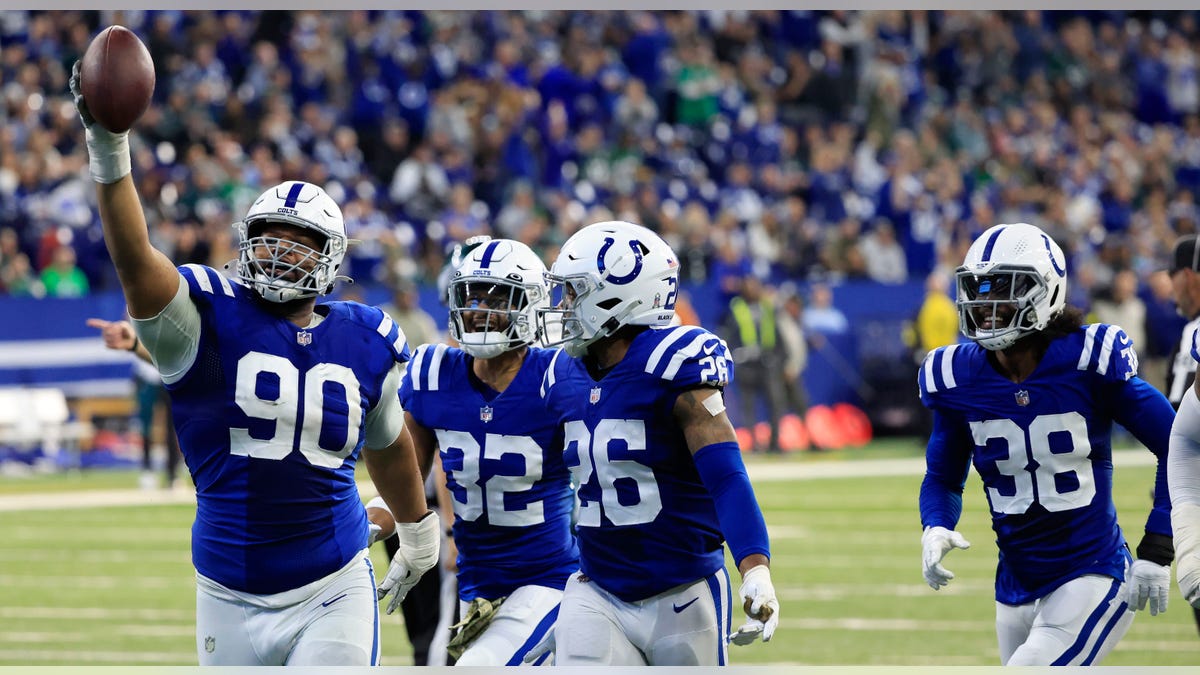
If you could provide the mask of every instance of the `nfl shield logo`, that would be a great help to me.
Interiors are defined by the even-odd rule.
[[[1024,390],[1020,390],[1015,393],[1015,398],[1017,405],[1024,407],[1030,403],[1030,397],[1028,391]]]
[[[480,409],[480,420],[486,423],[491,421],[493,417],[493,410],[490,406],[485,406]]]
[[[204,648],[207,653],[213,653],[215,650],[215,638],[211,636],[206,636],[204,642]]]
[[[312,341],[312,333],[307,331],[301,330],[296,335],[297,343],[302,346],[308,346]]]
[[[590,390],[589,401],[592,405],[599,401],[601,393],[601,387],[596,387]]]

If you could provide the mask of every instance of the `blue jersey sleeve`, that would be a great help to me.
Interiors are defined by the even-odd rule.
[[[954,530],[961,515],[962,505],[962,496],[970,466],[972,447],[965,422],[956,414],[935,410],[933,414],[934,426],[927,446],[926,459],[926,473],[920,489],[919,504],[922,526],[927,527],[939,526]]]
[[[388,345],[395,360],[400,363],[409,362],[410,354],[406,338],[399,326],[384,312],[379,308],[358,303],[344,303],[355,320],[375,330]]]
[[[964,378],[962,371],[963,367],[960,362],[966,360],[962,352],[964,345],[956,344],[935,349],[927,354],[918,373],[918,392],[922,403],[932,410],[946,403],[945,393],[958,387]]]
[[[187,264],[179,267],[178,270],[188,284],[190,297],[196,302],[206,305],[210,305],[215,297],[233,298],[236,296],[235,285],[240,285],[239,282],[232,280],[213,268],[197,264]]]
[[[402,406],[420,423],[424,424],[421,392],[439,391],[446,379],[444,372],[448,362],[447,355],[450,349],[446,344],[427,344],[417,348],[402,379],[399,393]]]
[[[1118,383],[1128,381],[1137,374],[1139,364],[1135,348],[1127,334],[1118,326],[1106,324],[1091,324],[1086,329],[1083,345],[1077,365],[1078,370],[1091,370],[1103,383]]]
[[[646,372],[657,376],[669,383],[669,389],[680,392],[702,386],[722,388],[733,380],[733,364],[726,342],[707,330],[696,327],[679,327],[668,331],[652,351],[645,366]]]
[[[1118,325],[1094,324],[1087,328],[1078,367],[1092,370],[1108,393],[1105,399],[1109,401],[1112,418],[1128,430],[1157,457],[1158,462],[1155,484],[1155,502],[1147,522],[1146,531],[1167,535],[1171,535],[1169,494],[1166,481],[1166,461],[1170,431],[1174,418],[1174,409],[1164,395],[1137,375],[1139,363],[1135,348],[1127,334]]]

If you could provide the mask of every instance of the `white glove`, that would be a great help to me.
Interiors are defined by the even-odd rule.
[[[106,184],[115,183],[131,172],[131,158],[128,140],[128,132],[114,133],[107,130],[92,117],[81,92],[80,81],[81,61],[75,61],[69,83],[69,88],[82,123],[85,128],[91,174],[94,181]]]
[[[379,536],[382,531],[382,526],[376,524],[372,522],[368,522],[369,530],[367,545],[369,547],[379,540]]]
[[[923,556],[923,576],[927,584],[934,590],[938,590],[956,576],[941,565],[941,561],[948,552],[955,548],[967,550],[971,545],[960,533],[938,526],[926,528],[922,536]]]
[[[523,658],[524,664],[535,664],[543,655],[550,654],[549,659],[544,665],[553,665],[554,653],[556,647],[555,634],[555,630],[553,626],[545,635]]]
[[[399,547],[390,564],[387,574],[377,588],[377,594],[380,601],[393,591],[396,591],[385,609],[387,614],[394,613],[408,593],[418,582],[423,574],[436,564],[439,556],[441,519],[431,509],[417,523],[396,523],[396,534],[399,538]]]
[[[1151,616],[1166,612],[1168,602],[1168,594],[1170,583],[1170,566],[1163,566],[1145,559],[1138,559],[1133,562],[1127,584],[1128,588],[1128,602],[1132,610],[1137,611],[1145,608],[1148,602]]]
[[[757,565],[746,572],[743,576],[743,582],[739,590],[739,595],[743,601],[743,608],[747,615],[747,621],[735,632],[729,636],[729,640],[740,647],[754,642],[760,634],[764,643],[770,641],[779,623],[779,603],[771,580],[769,568],[765,565]]]

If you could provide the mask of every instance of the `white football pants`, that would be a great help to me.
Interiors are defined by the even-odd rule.
[[[728,573],[723,567],[712,575],[672,589],[642,601],[626,602],[609,593],[577,572],[570,577],[565,588],[555,632],[556,646],[555,665],[617,665],[621,666],[676,665],[722,666],[728,663],[727,647],[731,621],[731,593]]]
[[[1059,665],[1082,666],[1099,664],[1127,632],[1135,615],[1126,602],[1126,583],[1101,575],[1086,575],[1070,581],[1044,597],[1027,604],[1016,606],[996,603],[996,627],[1002,666],[1042,666]]]
[[[197,574],[197,606],[196,643],[200,666],[227,665],[378,666],[380,657],[378,608],[373,570],[365,548],[342,569],[303,587],[272,595],[252,595],[231,590]]]
[[[508,596],[485,631],[475,639],[455,663],[460,666],[488,666],[521,665],[524,657],[554,626],[563,592],[549,587],[531,585],[521,587]],[[460,615],[465,615],[469,603],[460,602]],[[541,665],[550,659],[544,659],[534,665]]]

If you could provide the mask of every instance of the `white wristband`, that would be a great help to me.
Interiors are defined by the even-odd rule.
[[[90,172],[95,183],[112,184],[131,173],[131,157],[128,139],[128,132],[114,133],[108,131],[96,123],[86,129],[86,138],[89,155]]]

